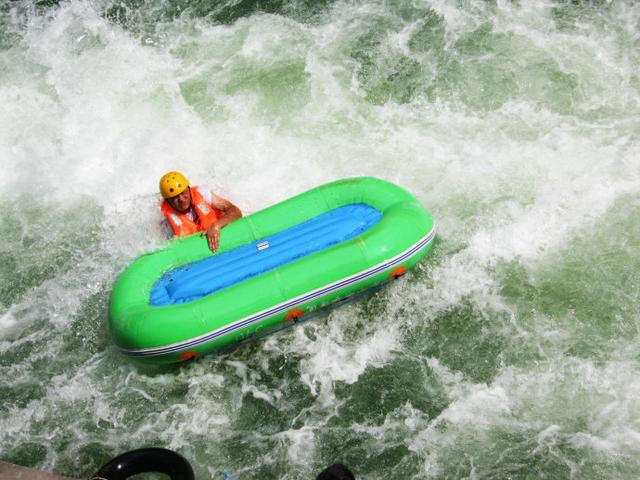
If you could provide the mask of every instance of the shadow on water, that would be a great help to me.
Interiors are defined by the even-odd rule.
[[[151,0],[127,0],[123,2],[115,2],[105,10],[104,14],[107,19],[139,34],[144,33],[152,33],[154,23],[170,22],[179,17],[185,16],[205,19],[211,23],[229,25],[242,18],[257,14],[277,14],[293,18],[300,21],[309,21],[329,7],[335,1],[331,0],[247,0],[215,2],[208,0],[167,0],[159,2]]]
[[[468,379],[474,382],[490,382],[500,367],[502,360],[502,353],[505,346],[505,315],[496,314],[488,314],[472,304],[467,302],[462,303],[439,315],[413,337],[411,348],[418,348],[422,355],[428,358],[432,357],[437,359],[450,370],[462,372]]]

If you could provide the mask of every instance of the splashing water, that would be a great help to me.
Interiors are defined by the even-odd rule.
[[[360,478],[636,478],[640,473],[640,72],[640,6],[634,2],[458,2],[447,0],[382,2],[73,0],[64,2],[24,1],[0,3],[0,154],[4,175],[0,176],[0,459],[85,478],[112,456],[132,448],[160,446],[177,450],[193,463],[197,478],[307,479],[337,460],[349,465]],[[348,176],[373,175],[395,182],[414,192],[439,220],[439,242],[415,272],[379,293],[305,325],[226,354],[175,368],[139,367],[118,355],[105,326],[110,288],[117,275],[133,258],[160,245],[156,189],[161,173],[180,168],[196,183],[211,184],[249,213],[324,182]]]

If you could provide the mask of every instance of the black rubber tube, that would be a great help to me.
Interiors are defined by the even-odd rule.
[[[100,468],[100,470],[94,474],[93,479],[118,480],[123,480],[140,473],[149,472],[157,472],[169,475],[172,480],[194,480],[194,474],[192,468],[187,460],[181,455],[173,451],[161,448],[144,448],[125,453],[113,459]]]

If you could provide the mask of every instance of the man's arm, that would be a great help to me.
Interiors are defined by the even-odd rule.
[[[215,208],[224,212],[224,216],[216,221],[215,223],[221,228],[237,219],[242,217],[242,213],[240,209],[235,205],[228,200],[215,194],[212,191],[212,206]]]
[[[211,203],[213,207],[225,213],[223,216],[215,221],[207,230],[207,232],[202,234],[207,236],[208,244],[211,251],[214,252],[219,248],[220,229],[232,222],[242,217],[242,213],[240,209],[228,200],[225,199],[211,192]]]

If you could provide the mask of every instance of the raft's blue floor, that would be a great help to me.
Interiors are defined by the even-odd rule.
[[[263,239],[173,270],[162,276],[152,287],[150,298],[150,305],[159,306],[189,302],[256,276],[354,237],[369,229],[381,219],[382,215],[377,209],[363,203],[344,206],[327,212],[295,226]]]

